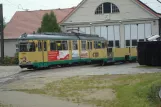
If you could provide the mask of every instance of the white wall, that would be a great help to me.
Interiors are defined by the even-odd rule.
[[[16,40],[6,40],[4,41],[4,54],[5,56],[14,57],[15,53],[16,53],[16,44],[17,44],[17,41]],[[1,53],[0,53],[0,56],[1,56]],[[0,47],[0,49],[2,48]],[[1,45],[0,45],[1,46]],[[0,51],[1,51],[1,50]]]

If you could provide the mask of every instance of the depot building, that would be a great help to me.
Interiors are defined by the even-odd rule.
[[[153,35],[157,35],[161,34],[161,4],[159,0],[106,0],[83,0],[73,11],[69,13],[69,14],[60,24],[63,31],[66,32],[70,29],[78,29],[80,33],[93,34],[97,34],[101,37],[103,37],[108,40],[109,44],[109,47],[117,47],[121,48],[128,47],[136,47],[138,41],[144,41],[149,37]]]

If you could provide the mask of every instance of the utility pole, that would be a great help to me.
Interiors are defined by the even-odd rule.
[[[1,40],[0,38],[1,46],[1,60],[3,64],[4,54],[4,37],[3,28],[4,30],[3,23],[3,6],[4,5],[0,4],[0,32]]]

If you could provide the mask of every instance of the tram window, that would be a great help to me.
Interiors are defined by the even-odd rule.
[[[50,44],[50,49],[51,51],[56,50],[56,42],[55,41],[51,41]]]
[[[95,49],[99,49],[103,47],[101,45],[103,44],[99,41],[95,41],[94,43],[94,47]]]
[[[38,51],[42,51],[42,44],[40,40],[38,43]]]
[[[33,42],[31,43],[29,43],[29,52],[34,52],[35,50],[35,43]]]
[[[109,41],[109,42],[108,46],[111,47],[113,47],[113,41]]]
[[[33,42],[31,43],[20,43],[20,52],[34,52],[36,50],[35,45],[35,43]]]
[[[44,51],[47,51],[47,44],[45,40],[44,45]]]
[[[102,44],[102,48],[105,48],[105,42],[103,40]]]
[[[126,46],[130,46],[130,40],[126,40]]]
[[[86,50],[86,41],[82,41],[82,50]]]
[[[20,52],[27,52],[28,51],[27,48],[27,43],[20,43]]]
[[[70,40],[68,41],[69,45],[69,50],[71,50],[71,41]]]
[[[57,50],[62,50],[62,46],[61,41],[58,41],[56,42],[57,46]]]
[[[94,48],[97,49],[97,41],[94,41]]]
[[[100,45],[102,45],[100,41],[98,42],[97,43],[97,49],[99,49],[103,46]]]
[[[108,48],[107,50],[109,54],[110,53],[112,52],[112,48]]]
[[[132,46],[137,46],[137,40],[132,40]]]
[[[62,50],[68,50],[68,48],[67,41],[62,41]]]
[[[88,49],[90,49],[90,42],[88,42]]]
[[[90,42],[90,49],[92,49],[92,42]]]
[[[88,42],[88,49],[92,49],[92,42]]]
[[[120,48],[118,47],[120,47],[120,42],[121,41],[117,40],[115,42],[116,47]]]
[[[73,41],[73,50],[78,50],[78,46],[77,41]]]

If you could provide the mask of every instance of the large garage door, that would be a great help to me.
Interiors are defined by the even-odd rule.
[[[95,29],[95,34],[100,35],[100,37],[104,37],[107,41],[108,39],[109,45],[109,47],[120,47],[120,26],[118,25],[114,25],[116,26],[96,26]]]
[[[152,31],[151,24],[149,23],[145,24],[131,24],[125,25],[125,47],[135,47],[137,46],[137,42],[140,41],[145,41],[146,39],[147,38],[151,36],[152,35]]]

